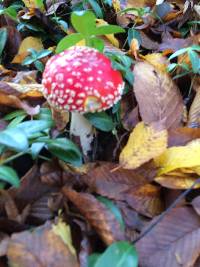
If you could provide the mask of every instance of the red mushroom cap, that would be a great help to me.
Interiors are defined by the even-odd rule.
[[[76,111],[80,113],[93,112],[105,110],[109,108],[120,99],[124,86],[124,84],[120,72],[112,68],[110,60],[106,56],[95,49],[81,46],[73,46],[73,47],[52,57],[47,63],[43,74],[43,78],[42,82],[43,86],[43,93],[50,105],[55,108],[63,110]]]

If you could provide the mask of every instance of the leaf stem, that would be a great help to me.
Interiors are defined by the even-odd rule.
[[[10,157],[5,159],[5,160],[0,161],[0,165],[2,165],[8,163],[13,160],[25,154],[29,153],[30,149],[29,149],[25,151],[22,151]]]

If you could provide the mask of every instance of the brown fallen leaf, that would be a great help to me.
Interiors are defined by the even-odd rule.
[[[147,184],[154,179],[157,170],[153,164],[149,163],[145,164],[139,168],[134,170],[130,170],[119,168],[115,170],[118,165],[114,163],[104,162],[106,163],[101,163],[99,167],[94,168],[90,171],[86,175],[81,177],[81,181],[82,181],[89,187],[90,191],[95,192],[100,195],[102,195],[115,200],[126,200],[126,192],[131,188],[137,188],[140,186]]]
[[[146,184],[146,185],[133,189],[135,188],[130,189],[125,195],[126,197],[126,201],[129,205],[131,207],[137,211],[139,213],[145,216],[152,218],[162,212],[164,208],[163,202],[161,198],[161,188],[157,186],[150,184]]]
[[[167,147],[167,131],[163,129],[163,125],[159,122],[153,123],[148,126],[142,122],[137,124],[130,136],[126,145],[123,149],[120,155],[119,161],[121,166],[126,169],[134,169],[140,166],[144,163],[160,155],[164,152]]]
[[[189,111],[188,120],[188,124],[187,122],[188,127],[200,127],[200,87],[199,85],[199,90],[197,90],[196,94]]]
[[[98,201],[95,197],[90,194],[86,193],[79,193],[65,186],[65,187],[62,188],[62,193],[72,202],[91,225],[97,232],[105,243],[108,245],[116,241],[123,240],[125,239],[124,234],[124,233],[121,229],[119,222],[118,222],[113,214],[107,209],[105,205]]]
[[[158,223],[155,227],[140,240],[136,243],[136,247],[139,254],[140,267],[167,267],[171,266],[176,267],[186,267],[193,266],[198,258],[200,254],[200,218],[195,212],[192,208],[186,207],[179,207],[181,208],[176,208],[166,215],[162,221]],[[148,227],[158,218],[156,218],[146,227]]]
[[[43,267],[54,267],[63,266],[63,262],[66,267],[72,267],[70,266],[78,267],[79,265],[75,253],[74,249],[71,243],[70,231],[68,226],[62,222],[60,222],[56,225],[47,222],[45,225],[34,229],[33,231],[27,231],[12,235],[8,244],[7,252],[7,256],[9,260],[10,265],[13,266],[28,267],[32,266]]]
[[[193,128],[181,127],[183,128],[170,129],[168,132],[168,147],[177,146],[183,146],[187,144],[189,142],[195,139],[196,139],[200,138],[200,129],[198,128]]]
[[[134,90],[135,94],[139,107],[140,114],[142,119],[145,123],[149,124],[156,121],[162,121],[164,124],[166,129],[178,127],[180,125],[183,109],[183,103],[181,95],[177,87],[174,82],[169,75],[165,72],[161,71],[150,64],[146,62],[140,62],[135,65],[134,70]]]

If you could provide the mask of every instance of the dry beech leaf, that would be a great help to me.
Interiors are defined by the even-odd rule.
[[[29,55],[28,49],[32,48],[36,50],[36,51],[40,51],[40,50],[44,49],[42,42],[40,38],[32,37],[34,36],[30,36],[28,37],[27,37],[22,41],[17,54],[12,61],[12,63],[16,63],[21,64],[24,59]]]
[[[94,192],[112,199],[119,200],[126,200],[126,192],[132,188],[137,188],[140,186],[147,184],[153,180],[156,174],[156,169],[154,165],[150,163],[145,164],[139,168],[134,170],[128,170],[120,168],[115,169],[118,165],[114,163],[105,162],[100,164],[101,165],[91,170],[84,176],[82,176],[81,181],[82,181],[89,186],[90,191]]]
[[[126,7],[131,8],[142,8],[146,6],[154,6],[156,4],[156,0],[127,0],[126,3],[127,1]]]
[[[181,127],[183,128],[170,129],[168,132],[168,147],[177,146],[181,146],[185,145],[189,142],[195,139],[196,139],[200,138],[200,129],[198,128],[193,128]]]
[[[122,151],[120,155],[120,164],[126,169],[134,169],[140,166],[144,163],[162,154],[165,150],[167,146],[167,131],[162,129],[162,124],[158,122],[152,124],[148,126],[143,123],[145,122],[140,122],[134,129],[130,136],[126,145]]]
[[[200,139],[197,139],[192,141],[185,146],[173,147],[169,148],[160,156],[155,159],[155,162],[158,167],[160,167],[160,169],[158,173],[158,176],[162,175],[179,168],[189,168],[196,167],[200,166]]]
[[[161,188],[157,186],[149,184],[145,185],[135,189],[134,188],[129,190],[126,194],[126,201],[129,205],[131,207],[134,209],[139,213],[145,216],[152,218],[157,215],[158,215],[163,211],[164,207],[163,203],[161,199]]]
[[[198,258],[200,254],[200,217],[196,214],[192,208],[185,207],[181,207],[173,210],[165,216],[161,222],[160,222],[140,240],[136,244],[136,248],[139,254],[140,267],[173,267],[192,267]],[[158,218],[156,218],[146,227],[148,227]]]
[[[162,121],[164,124],[166,129],[175,128],[180,125],[181,117],[182,117],[183,105],[182,98],[178,89],[174,82],[169,75],[165,72],[160,70],[147,62],[140,62],[135,65],[134,70],[134,90],[135,94],[139,107],[140,114],[144,122],[148,124],[152,122],[158,121]]]
[[[121,230],[119,222],[118,222],[113,214],[106,207],[106,206],[99,202],[95,197],[90,194],[86,193],[79,193],[67,187],[63,187],[62,190],[63,194],[72,202],[91,225],[97,232],[105,243],[108,245],[116,241],[125,239],[123,231]]]
[[[57,225],[51,225],[50,223],[46,223],[45,225],[34,229],[34,231],[27,231],[12,235],[9,242],[7,252],[7,256],[12,267],[13,266],[27,267],[34,266],[40,267],[49,266],[53,267],[62,266],[64,262],[66,267],[72,267],[70,266],[78,267],[79,265],[71,243],[68,239],[70,240],[71,236],[64,236],[62,232],[68,235],[70,235],[67,225],[60,225],[60,223]]]
[[[195,97],[190,108],[188,118],[188,127],[200,127],[200,91],[199,89],[196,93]],[[199,88],[200,90],[200,87]]]

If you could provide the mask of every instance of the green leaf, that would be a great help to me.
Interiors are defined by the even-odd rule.
[[[23,110],[18,110],[14,111],[10,113],[5,116],[4,115],[4,120],[11,120],[19,116],[26,115],[27,115],[25,111]]]
[[[116,25],[101,25],[103,26],[99,26],[94,29],[92,33],[92,34],[97,35],[104,35],[109,34],[122,33],[126,31],[121,27]]]
[[[16,127],[19,123],[20,123],[25,119],[27,115],[21,115],[16,117],[8,124],[7,129]]]
[[[39,70],[41,72],[45,71],[44,70],[44,64],[38,60],[37,59],[34,63],[35,66],[37,70]]]
[[[41,108],[40,111],[41,112],[34,117],[35,118],[39,120],[44,120],[51,121],[53,122],[52,118],[52,114],[50,109],[48,108]]]
[[[110,200],[107,198],[100,196],[98,196],[97,199],[107,207],[112,213],[115,217],[117,221],[118,221],[120,225],[122,230],[126,229],[125,228],[125,224],[123,219],[121,213],[120,209]]]
[[[6,166],[0,166],[0,180],[4,181],[9,183],[15,187],[19,187],[20,183],[19,178],[16,172],[13,168]]]
[[[128,42],[129,46],[130,46],[132,39],[137,39],[137,40],[140,46],[142,42],[141,36],[139,32],[139,31],[136,30],[132,28],[131,27],[128,31]]]
[[[7,129],[1,132],[0,133],[0,144],[7,146],[7,147],[17,151],[24,151],[28,149],[28,141],[27,137],[25,133],[22,129],[12,128],[8,129]]]
[[[96,37],[91,37],[89,40],[90,47],[92,47],[98,50],[98,51],[103,53],[104,48],[104,44],[103,40],[100,39]]]
[[[43,131],[52,127],[53,125],[53,121],[51,120],[33,120],[31,121],[26,121],[19,124],[15,129],[18,129],[23,130],[27,137],[30,138],[35,134],[39,132]]]
[[[84,115],[94,127],[103,131],[108,132],[113,130],[114,126],[114,124],[111,117],[105,112],[98,112],[96,113],[88,113]]]
[[[82,155],[79,149],[73,142],[66,138],[59,138],[55,139],[49,139],[45,141],[49,150],[52,154],[56,156],[60,159],[64,161],[73,164],[71,165],[80,166],[82,163]]]
[[[94,253],[88,257],[88,267],[94,267],[98,259],[101,255],[100,253]]]
[[[105,266],[114,267],[137,267],[138,265],[138,256],[136,251],[133,245],[125,241],[121,241],[114,243],[106,249],[106,251],[99,257],[94,266],[95,267],[107,267]]]
[[[85,38],[79,33],[74,33],[72,34],[71,34],[63,38],[58,44],[56,48],[56,53],[59,53],[70,47],[74,45],[83,39]]]
[[[53,52],[47,49],[43,49],[45,50],[41,50],[41,51],[37,53],[37,59],[40,59],[49,55]]]
[[[36,59],[31,56],[28,56],[23,60],[22,65],[27,65],[32,64],[35,60]]]
[[[5,28],[1,28],[0,31],[0,57],[1,57],[3,50],[4,50],[7,39],[7,29]]]
[[[95,23],[96,18],[94,14],[95,13],[93,13],[89,11],[76,11],[72,13],[71,17],[71,21],[73,26],[76,30],[77,32],[81,33],[84,37],[88,37],[92,35],[93,35],[93,31],[95,30],[96,26],[96,21]]]
[[[92,0],[88,0],[88,1],[95,13],[97,17],[102,18],[103,18],[103,13],[101,8],[97,2],[97,1]]]
[[[11,6],[9,7],[7,7],[4,12],[4,13],[14,20],[17,20],[17,12],[15,8]]]
[[[189,51],[190,47],[186,47],[188,48],[183,48],[177,51],[170,56],[169,59],[170,60],[176,57]]]
[[[192,66],[192,69],[194,73],[198,73],[200,69],[199,70],[200,66],[200,59],[198,54],[194,51],[190,50],[188,53]]]
[[[36,159],[40,152],[43,148],[45,144],[44,142],[36,142],[32,144],[30,149],[31,149],[30,153],[31,153],[33,159]]]

